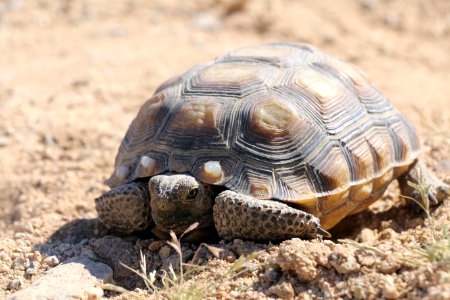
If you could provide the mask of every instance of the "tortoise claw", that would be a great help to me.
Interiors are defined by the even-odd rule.
[[[332,235],[327,231],[320,227],[317,228],[317,233],[322,236],[326,238],[331,238]]]
[[[433,206],[438,205],[439,202],[437,197],[435,193],[433,191],[429,190],[428,193],[428,198],[430,202],[430,206],[431,205]]]

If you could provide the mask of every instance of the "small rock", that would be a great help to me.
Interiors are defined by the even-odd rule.
[[[220,19],[214,14],[210,13],[202,13],[197,16],[194,20],[194,24],[198,29],[208,31],[213,31],[218,29],[221,25]]]
[[[33,255],[32,260],[39,262],[43,261],[42,260],[42,254],[38,251],[34,251]]]
[[[364,243],[368,243],[370,244],[377,240],[377,236],[376,232],[368,228],[363,228],[360,233],[358,237],[358,241]]]
[[[0,254],[0,261],[5,261],[9,259],[11,258],[5,253],[7,252],[1,251]]]
[[[88,291],[88,295],[87,299],[90,300],[97,300],[102,299],[103,294],[104,294],[102,289],[98,287],[93,287]]]
[[[23,266],[25,270],[26,269],[30,267],[30,261],[27,257],[23,262]]]
[[[361,268],[359,264],[356,260],[353,254],[354,253],[346,253],[334,252],[330,255],[329,262],[329,263],[335,268],[338,273],[342,274],[346,274],[357,271]]]
[[[16,232],[14,235],[14,239],[17,240],[25,240],[27,236],[27,234],[23,232]]]
[[[13,261],[11,265],[11,268],[14,269],[18,270],[22,270],[26,269],[24,267],[24,259],[23,259],[20,257],[16,257]]]
[[[18,290],[23,286],[23,282],[21,278],[17,278],[15,279],[14,279],[8,283],[7,288],[9,290]]]
[[[33,267],[31,267],[25,270],[27,271],[24,273],[28,276],[31,276],[36,274],[37,272],[37,268]]]
[[[239,292],[237,291],[232,291],[229,293],[229,297],[233,298],[231,299],[235,299],[239,296]]]
[[[29,222],[25,223],[22,223],[15,225],[15,229],[17,232],[21,232],[28,233],[32,234],[34,231],[33,225]]]
[[[57,248],[56,246],[56,250],[60,253],[63,253],[71,248],[71,245],[67,243],[64,243],[60,244]]]
[[[230,255],[226,256],[225,260],[229,263],[234,263],[236,259],[237,258],[233,255]]]
[[[357,260],[360,265],[370,267],[377,263],[379,259],[376,256],[362,252],[362,253],[357,255]]]
[[[10,269],[8,266],[3,263],[0,263],[0,273],[4,273],[9,271]]]
[[[385,229],[379,233],[379,239],[381,240],[385,240],[394,239],[398,237],[398,233],[393,230],[394,229],[388,228],[386,229]]]
[[[152,242],[148,245],[148,249],[153,252],[157,252],[158,251],[165,245],[165,241],[161,240],[157,240]]]
[[[28,276],[31,276],[36,274],[38,270],[40,263],[32,260],[31,260],[29,264],[29,266],[26,270],[25,274]]]
[[[11,259],[13,260],[17,258],[22,256],[20,253],[14,252],[15,253],[11,253],[10,258]]]
[[[365,286],[358,284],[354,284],[356,285],[351,285],[350,288],[354,299],[367,299],[368,297],[368,290]]]
[[[383,296],[387,299],[396,299],[400,296],[399,292],[396,287],[394,281],[393,277],[389,275],[388,274],[385,278],[385,282],[383,288]]]
[[[96,254],[95,253],[92,249],[83,249],[80,256],[84,256],[90,258],[92,260],[96,260],[98,259]]]
[[[325,299],[333,299],[335,298],[333,292],[333,291],[329,282],[325,281],[321,281],[319,285],[321,290],[323,294]]]
[[[295,295],[294,290],[290,282],[283,282],[283,283],[271,286],[268,290],[267,293],[281,299],[293,299]]]
[[[262,281],[263,281],[271,285],[277,281],[280,277],[281,276],[280,272],[278,272],[272,269],[269,269],[264,272],[264,273],[259,275]]]
[[[53,267],[59,264],[59,259],[54,255],[52,256],[47,257],[43,260],[43,264],[47,265],[51,267]]]
[[[163,260],[167,259],[170,256],[171,252],[171,248],[169,246],[165,245],[159,250],[159,257]]]
[[[384,274],[391,274],[395,272],[401,267],[400,262],[398,258],[393,256],[388,256],[380,262],[377,266],[377,271]]]
[[[9,300],[45,299],[98,299],[100,298],[87,298],[91,295],[96,297],[100,292],[92,290],[100,283],[109,283],[112,279],[112,269],[108,266],[102,263],[95,262],[85,257],[74,257],[55,267],[50,270],[43,276],[38,279],[31,285],[25,289],[12,295]],[[20,285],[20,283],[11,283],[11,288],[14,285]]]
[[[450,299],[450,290],[447,286],[443,285],[439,285],[437,286],[433,286],[429,287],[427,291],[428,293],[428,298],[430,299],[443,300]]]

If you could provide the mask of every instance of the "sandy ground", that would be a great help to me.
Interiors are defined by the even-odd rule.
[[[102,182],[112,172],[115,153],[128,125],[143,102],[161,82],[195,64],[206,61],[238,47],[282,40],[310,43],[338,57],[354,63],[367,73],[369,77],[418,128],[423,146],[422,159],[443,179],[450,183],[450,2],[445,0],[283,1],[256,0],[242,1],[215,0],[189,1],[86,1],[80,0],[50,1],[0,0],[0,297],[12,294],[15,290],[25,288],[42,275],[48,267],[41,263],[44,257],[54,255],[61,261],[76,255],[84,255],[111,265],[115,272],[116,284],[131,290],[144,287],[142,282],[118,264],[119,259],[137,268],[140,248],[146,254],[151,268],[167,270],[169,263],[176,261],[176,253],[147,236],[121,237],[108,232],[97,220],[93,199],[108,188]],[[298,297],[303,299],[316,298],[450,298],[450,261],[414,264],[404,258],[414,249],[430,241],[430,224],[417,206],[400,199],[398,190],[394,184],[382,199],[368,211],[344,221],[334,232],[334,239],[325,242],[293,240],[267,245],[236,240],[231,243],[221,242],[215,245],[226,250],[219,260],[203,251],[199,263],[208,267],[194,277],[196,283],[206,281],[229,269],[234,259],[257,250],[262,251],[251,261],[253,269],[236,279],[228,280],[209,292],[210,297],[225,298]],[[437,224],[437,235],[450,224],[450,203],[444,203],[432,211]],[[379,251],[337,242],[337,238],[350,238]],[[197,246],[185,244],[185,258],[191,257]],[[36,272],[27,272],[31,260],[36,266]],[[113,247],[115,254],[105,251],[105,247]],[[121,297],[115,293],[106,293],[110,297]]]

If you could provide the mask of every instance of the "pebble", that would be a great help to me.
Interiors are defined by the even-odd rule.
[[[17,278],[15,279],[14,279],[8,283],[7,288],[9,290],[19,290],[23,285],[23,280],[21,278]]]
[[[9,257],[6,253],[7,252],[1,251],[0,254],[0,261],[5,261],[10,258]]]
[[[29,263],[29,265],[26,269],[26,270],[25,274],[29,276],[34,275],[36,274],[38,270],[40,265],[39,262],[31,260]]]
[[[323,294],[325,299],[330,299],[334,298],[333,292],[331,286],[329,282],[325,281],[321,281],[319,285],[321,290]]]
[[[46,257],[43,261],[44,264],[49,266],[52,267],[53,267],[59,264],[59,259],[55,256],[54,255],[52,256]]]
[[[385,277],[385,280],[383,288],[383,296],[387,299],[397,299],[400,295],[395,285],[394,280],[392,276],[389,275]]]
[[[27,268],[25,273],[27,276],[31,276],[36,274],[38,270],[36,267],[29,267],[28,270]]]
[[[25,223],[21,223],[14,226],[16,227],[14,227],[16,231],[17,232],[24,233],[28,233],[32,234],[34,231],[33,225],[29,222]]]
[[[274,285],[270,287],[267,291],[269,295],[271,295],[275,296],[280,299],[293,299],[295,295],[294,290],[290,282],[284,282],[283,283]]]
[[[334,252],[330,255],[329,263],[335,268],[338,273],[343,274],[347,274],[356,271],[360,270],[360,266],[353,255],[347,255],[345,256],[340,253]]]
[[[59,253],[63,253],[71,248],[71,245],[67,243],[64,243],[60,244],[57,248],[56,246],[56,251],[61,252]]]
[[[17,240],[16,243],[17,245],[22,247],[23,246],[28,246],[30,245],[30,241],[28,240]]]
[[[159,250],[159,257],[163,260],[167,259],[170,256],[171,252],[171,248],[169,246],[165,245]]]
[[[16,257],[12,262],[11,267],[12,269],[21,270],[25,270],[24,264],[25,262],[25,260],[20,257]]]
[[[148,249],[153,252],[157,252],[158,251],[165,245],[165,241],[161,240],[157,240],[152,242],[148,245]]]
[[[43,261],[42,260],[42,254],[38,251],[34,251],[33,256],[33,260],[39,262]]]
[[[81,252],[81,256],[84,256],[89,258],[93,260],[98,260],[98,258],[94,251],[93,250],[88,248],[89,249],[83,249]]]
[[[362,285],[358,284],[355,285],[351,286],[350,287],[351,291],[354,299],[367,299],[368,293],[367,289]]]
[[[0,263],[0,273],[4,273],[9,271],[10,269],[8,266],[3,263]]]
[[[393,230],[394,229],[389,228],[382,230],[379,234],[379,239],[382,240],[388,240],[397,239],[398,237],[398,233]]]
[[[14,235],[14,239],[17,240],[25,240],[27,237],[27,233],[21,232],[16,232]]]
[[[211,13],[200,13],[194,20],[194,24],[198,29],[206,31],[212,31],[216,30],[221,27],[221,22],[219,18],[215,15]]]
[[[235,299],[239,296],[239,292],[237,291],[231,291],[229,294],[230,297]]]
[[[33,251],[30,246],[19,246],[16,248],[16,252],[25,253],[29,253]]]
[[[236,259],[237,258],[233,255],[229,255],[224,259],[229,263],[234,263]]]
[[[104,294],[102,289],[98,287],[92,287],[88,292],[87,300],[97,300],[102,299],[103,294]]]

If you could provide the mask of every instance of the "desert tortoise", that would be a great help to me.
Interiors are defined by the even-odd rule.
[[[139,231],[151,226],[158,232],[182,232],[194,222],[199,222],[199,228],[208,231],[214,226],[221,237],[226,239],[239,238],[262,240],[273,240],[297,237],[328,236],[327,231],[345,217],[363,210],[381,196],[390,182],[397,178],[403,194],[417,197],[407,183],[408,180],[417,182],[417,168],[432,186],[430,195],[432,199],[443,198],[446,193],[445,186],[418,162],[419,142],[414,128],[366,78],[358,69],[308,45],[289,43],[275,43],[267,45],[239,49],[208,63],[196,66],[181,75],[162,84],[150,99],[146,101],[131,124],[122,142],[115,161],[115,171],[106,182],[112,189],[96,199],[96,207],[101,221],[108,227],[124,233]]]

